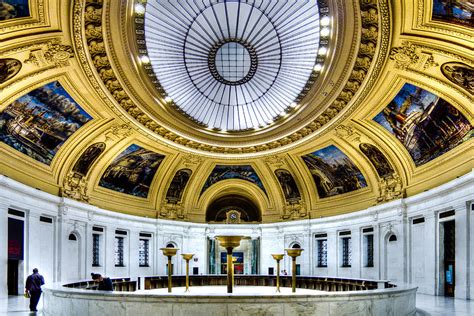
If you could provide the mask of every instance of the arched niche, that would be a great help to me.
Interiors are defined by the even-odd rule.
[[[211,202],[206,210],[206,222],[222,222],[226,221],[227,217],[227,212],[233,210],[240,212],[240,220],[243,222],[261,222],[262,219],[261,212],[256,204],[248,197],[236,194],[228,194],[220,197]]]
[[[205,220],[207,209],[208,211],[210,204],[226,196],[237,196],[245,198],[253,203],[257,207],[260,212],[260,221],[265,217],[265,213],[270,207],[270,203],[268,198],[262,190],[255,185],[252,184],[247,181],[238,179],[233,179],[229,180],[224,180],[214,184],[210,188],[206,190],[200,198],[197,207],[203,215],[203,220]]]

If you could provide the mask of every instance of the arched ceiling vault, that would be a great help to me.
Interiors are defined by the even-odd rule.
[[[330,17],[329,24],[319,24],[328,30],[319,43],[328,51],[316,58],[316,65],[295,102],[266,126],[238,131],[213,130],[188,117],[168,98],[150,64],[144,34],[146,18],[141,10],[157,0],[118,1],[108,0],[38,0],[12,1],[4,0],[0,5],[0,173],[41,190],[115,211],[149,217],[204,222],[207,205],[226,194],[240,195],[251,200],[260,208],[263,222],[310,218],[347,213],[419,193],[447,182],[473,169],[474,61],[472,57],[473,24],[472,8],[464,8],[464,17],[445,15],[439,0],[317,0],[319,18]]]

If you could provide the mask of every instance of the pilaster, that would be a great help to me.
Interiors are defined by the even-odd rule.
[[[1,197],[0,198],[0,298],[7,297],[8,293],[7,280],[7,275],[8,253],[8,201]]]

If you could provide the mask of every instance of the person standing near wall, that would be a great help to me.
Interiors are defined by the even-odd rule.
[[[38,273],[38,269],[34,267],[33,272],[33,274],[29,275],[27,278],[25,288],[25,293],[27,293],[30,297],[30,311],[37,311],[37,305],[39,301],[42,291],[41,286],[45,284],[43,276]]]

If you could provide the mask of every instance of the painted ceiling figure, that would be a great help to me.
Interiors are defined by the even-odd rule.
[[[7,59],[0,59],[0,84],[3,83],[12,78],[21,70],[22,65],[20,61],[15,59],[9,58],[5,58]]]
[[[97,143],[88,147],[82,154],[79,159],[75,164],[72,170],[84,176],[86,175],[88,171],[91,166],[105,149],[105,143]]]
[[[183,169],[178,171],[177,171],[169,187],[166,195],[166,199],[170,202],[177,202],[181,200],[183,192],[190,177],[192,173],[192,171],[188,169]]]
[[[293,177],[288,171],[283,169],[280,169],[275,171],[275,173],[279,181],[286,200],[288,201],[291,200],[300,199],[300,193],[298,189],[295,181]]]

